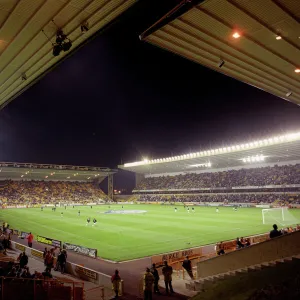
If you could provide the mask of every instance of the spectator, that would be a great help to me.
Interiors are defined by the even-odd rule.
[[[244,248],[244,245],[239,237],[238,239],[237,237],[236,242],[236,249],[239,249]]]
[[[282,234],[279,230],[278,232],[278,228],[276,224],[273,225],[273,229],[274,230],[270,231],[270,235],[269,236],[270,238],[274,238],[282,235]]]
[[[191,279],[195,279],[194,278],[192,270],[192,265],[191,261],[188,256],[186,256],[184,262],[183,260],[182,266],[187,272],[189,275]]]
[[[61,251],[57,258],[58,268],[58,269],[60,268],[62,275],[65,271],[66,259],[66,254],[63,252],[65,251]]]
[[[43,252],[43,257],[45,267],[46,265],[46,256],[48,251],[46,246]]]
[[[120,290],[121,278],[119,274],[119,271],[117,270],[115,270],[115,274],[111,277],[112,287],[115,293],[115,298],[118,298],[120,293]]]
[[[48,251],[45,258],[46,266],[46,267],[51,269],[52,267],[53,269],[54,261],[54,257],[52,253],[50,252],[52,251]]]
[[[221,255],[225,254],[223,242],[222,241],[218,244],[216,244],[216,251],[217,255]]]
[[[160,279],[158,271],[156,268],[155,263],[152,264],[151,272],[154,277],[154,293],[160,294],[159,288],[158,285],[159,279]]]
[[[28,241],[28,247],[32,248],[32,243],[34,238],[31,232],[30,232],[28,236],[26,238]]]
[[[149,268],[146,268],[146,272],[143,277],[143,286],[144,296],[144,300],[152,300],[152,294],[153,284],[155,279],[152,273],[151,273]]]
[[[169,292],[169,288],[170,290],[170,292],[173,293],[172,280],[173,267],[169,266],[167,261],[164,261],[164,267],[162,268],[162,272],[164,276],[164,279],[166,291],[167,295]]]
[[[25,252],[23,252],[20,258],[20,268],[23,269],[26,265],[27,267],[28,261],[28,257]]]

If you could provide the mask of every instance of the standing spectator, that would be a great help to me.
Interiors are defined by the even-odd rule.
[[[25,252],[23,252],[21,257],[20,258],[20,268],[23,269],[28,263],[28,257]]]
[[[62,274],[63,274],[65,270],[66,260],[66,256],[64,252],[65,251],[61,251],[57,258],[58,268],[58,269],[60,268]]]
[[[190,261],[188,256],[186,256],[184,262],[183,260],[182,266],[187,272],[192,280],[193,279],[194,279],[193,273],[192,270],[192,266],[191,259]]]
[[[46,265],[46,256],[48,251],[46,246],[43,252],[43,257],[45,267]]]
[[[51,269],[53,266],[54,262],[54,258],[51,252],[49,251],[48,251],[45,257],[45,259],[46,267]]]
[[[119,275],[119,271],[117,270],[115,270],[115,274],[111,277],[112,287],[115,293],[115,298],[118,298],[120,290],[121,278]]]
[[[26,238],[28,241],[28,247],[32,248],[32,244],[34,237],[31,232],[30,232],[28,236]]]
[[[270,231],[270,235],[269,236],[270,238],[274,238],[282,235],[282,234],[279,230],[278,232],[278,228],[276,224],[273,225],[273,229],[274,230]]]
[[[154,277],[154,293],[160,294],[160,293],[158,285],[159,279],[160,279],[158,271],[156,268],[155,263],[153,263],[151,270],[151,272]]]
[[[146,273],[144,275],[143,280],[144,300],[152,300],[152,291],[154,280],[155,280],[153,274],[151,273],[149,268],[146,268]]]
[[[169,293],[169,289],[170,287],[170,292],[173,293],[172,280],[173,267],[169,266],[167,261],[164,261],[164,267],[162,268],[162,272],[164,276],[165,286],[167,295]]]

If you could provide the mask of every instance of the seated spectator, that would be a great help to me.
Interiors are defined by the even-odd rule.
[[[225,254],[223,242],[222,241],[218,244],[216,244],[216,251],[217,255],[221,255]]]
[[[236,248],[239,249],[244,248],[244,245],[239,237],[238,239],[237,237],[236,242]]]
[[[269,236],[270,238],[274,238],[282,235],[282,234],[279,230],[278,232],[278,228],[276,224],[273,225],[273,229],[274,230],[270,231],[270,235]]]

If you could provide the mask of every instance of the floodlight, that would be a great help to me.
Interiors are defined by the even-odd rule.
[[[292,91],[290,91],[286,93],[286,97],[290,97],[292,95]]]
[[[277,35],[276,38],[276,40],[281,40],[283,38],[281,36]]]
[[[68,51],[69,51],[69,50],[72,46],[72,44],[70,40],[68,40],[68,41],[63,43],[62,46],[62,47],[65,52]]]
[[[296,68],[295,71],[295,73],[300,73],[300,68]]]
[[[54,56],[58,56],[62,50],[62,48],[60,44],[55,44],[53,47],[53,54]]]

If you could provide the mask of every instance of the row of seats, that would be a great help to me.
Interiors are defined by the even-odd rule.
[[[226,188],[248,186],[284,185],[300,184],[300,164],[290,165],[280,166],[276,165],[272,167],[265,167],[246,169],[230,170],[219,172],[195,173],[184,174],[173,176],[150,177],[142,180],[137,186],[136,190],[179,189],[215,188]]]
[[[40,181],[13,181],[10,180],[6,181],[2,181],[0,187],[0,200],[2,205],[35,204],[45,204],[61,202],[96,202],[100,200],[109,200],[108,196],[99,188],[92,183],[88,182],[84,182]]]

